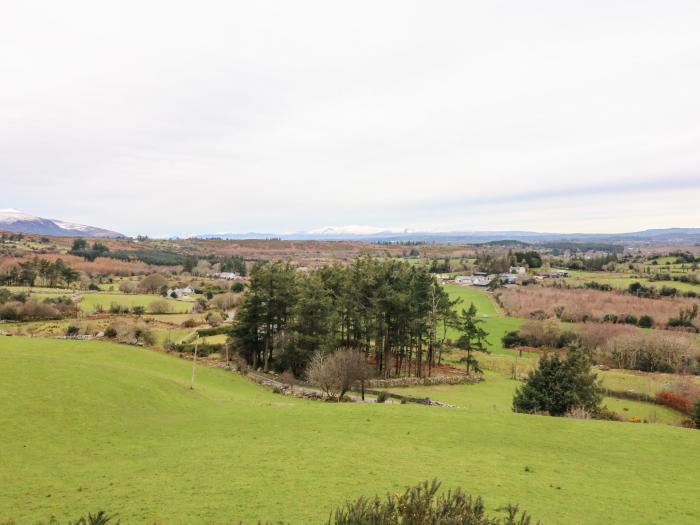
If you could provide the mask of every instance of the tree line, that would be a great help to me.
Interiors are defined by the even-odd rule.
[[[49,260],[35,257],[33,259],[20,262],[8,268],[4,273],[0,274],[0,285],[6,285],[27,286],[32,287],[38,285],[50,287],[56,287],[62,284],[67,286],[79,280],[80,275],[78,271],[65,264],[62,259],[57,259],[53,262]]]
[[[419,376],[430,375],[434,366],[440,364],[448,327],[456,327],[462,335],[458,345],[470,354],[472,350],[484,351],[485,333],[481,328],[474,307],[455,315],[454,308],[458,301],[452,300],[426,268],[413,266],[397,260],[380,261],[370,258],[358,258],[348,265],[335,264],[303,272],[284,262],[258,264],[251,272],[249,286],[237,315],[237,321],[233,329],[233,342],[238,352],[254,368],[289,370],[300,376],[316,353],[330,353],[340,349],[354,349],[362,351],[380,377]]]

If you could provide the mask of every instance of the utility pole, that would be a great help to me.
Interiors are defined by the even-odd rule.
[[[198,347],[199,336],[198,335],[195,341],[195,346],[193,360],[192,368],[191,383],[190,389],[192,390],[194,389],[195,377],[196,363]]]

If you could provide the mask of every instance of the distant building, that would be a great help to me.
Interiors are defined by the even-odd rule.
[[[499,275],[499,279],[502,285],[503,284],[516,284],[517,281],[520,276],[516,273],[503,273]]]
[[[522,275],[527,273],[527,268],[522,266],[513,266],[511,267],[510,267],[509,271],[511,274],[515,274]]]
[[[189,297],[195,293],[194,289],[188,286],[184,288],[168,289],[167,292],[167,297],[173,297],[178,298]]]
[[[241,280],[242,276],[234,272],[222,272],[214,274],[215,277],[226,280]]]
[[[554,269],[548,271],[542,272],[541,271],[539,275],[544,278],[564,278],[569,277],[569,272],[566,270]]]
[[[487,286],[491,283],[493,279],[485,274],[481,275],[475,274],[474,275],[464,276],[459,276],[455,277],[455,283],[464,285],[475,286]]]

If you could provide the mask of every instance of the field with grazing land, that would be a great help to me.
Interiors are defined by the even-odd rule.
[[[467,410],[479,412],[494,412],[507,413],[512,412],[512,402],[514,393],[521,382],[510,378],[502,373],[489,370],[484,375],[484,381],[476,384],[405,387],[394,388],[387,390],[396,394],[418,397],[428,397],[434,400],[456,405]],[[640,422],[654,423],[679,426],[687,416],[669,408],[650,403],[605,396],[603,400],[603,405],[616,414],[624,421],[628,421],[632,418],[636,418]],[[606,387],[606,373],[599,372],[599,377]]]
[[[125,307],[132,308],[135,306],[140,306],[145,308],[147,312],[151,312],[153,304],[163,301],[168,304],[168,309],[175,313],[186,313],[192,310],[192,302],[172,299],[150,294],[85,293],[78,304],[81,310],[88,313],[92,313],[96,311],[100,308],[105,311],[109,311],[111,305],[116,304]]]
[[[459,298],[462,302],[454,308],[458,311],[469,308],[470,303],[476,307],[479,319],[483,320],[483,326],[489,334],[486,345],[490,352],[512,355],[513,351],[503,347],[501,339],[506,333],[520,328],[524,321],[518,318],[506,316],[493,300],[492,293],[483,289],[447,283],[444,287],[452,301]],[[447,337],[453,340],[457,339],[458,335],[456,330],[448,327]]]
[[[608,285],[616,289],[623,290],[627,290],[632,283],[638,282],[646,286],[656,287],[658,290],[665,286],[675,288],[682,292],[694,291],[700,293],[700,285],[691,283],[682,282],[671,280],[663,280],[651,279],[649,274],[640,273],[631,271],[623,272],[600,272],[570,271],[570,277],[562,280],[566,284],[575,287],[584,287],[587,283],[594,282]],[[673,275],[682,275],[687,272],[674,272],[671,266],[668,271]]]
[[[457,389],[485,389],[474,402],[458,409],[402,405],[316,403],[272,394],[236,374],[198,366],[196,389],[189,390],[190,362],[143,349],[94,341],[67,341],[0,337],[0,411],[5,418],[0,473],[0,518],[29,524],[55,515],[62,522],[90,509],[105,508],[119,513],[123,523],[133,524],[254,523],[259,519],[322,524],[333,506],[355,496],[395,491],[424,479],[440,477],[447,486],[460,485],[468,491],[483,495],[491,511],[516,501],[545,523],[616,524],[660,523],[695,524],[700,520],[695,463],[700,459],[700,443],[694,430],[662,426],[531,416],[490,408],[508,400],[497,380]]]

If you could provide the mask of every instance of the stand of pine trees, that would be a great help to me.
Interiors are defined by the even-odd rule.
[[[440,362],[447,326],[460,326],[453,312],[455,304],[426,268],[412,266],[405,262],[360,258],[348,265],[335,264],[308,271],[299,271],[284,262],[261,264],[252,271],[248,290],[237,315],[237,322],[233,330],[233,339],[239,353],[255,368],[291,370],[297,375],[301,374],[315,352],[331,352],[341,348],[354,348],[363,350],[381,378],[411,375],[420,377],[431,374],[432,368]]]
[[[23,261],[5,270],[0,276],[0,285],[8,285],[27,286],[32,287],[37,285],[51,287],[56,287],[60,285],[69,285],[79,280],[80,273],[64,263],[62,259],[58,259],[52,262],[46,259],[41,259],[36,256],[30,260]]]

